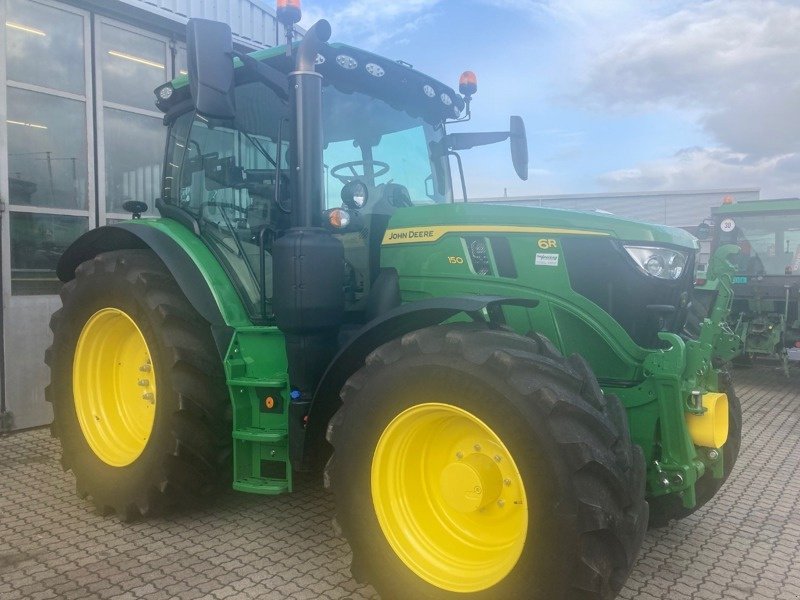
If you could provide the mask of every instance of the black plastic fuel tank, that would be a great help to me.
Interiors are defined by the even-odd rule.
[[[336,341],[344,313],[344,252],[342,243],[322,228],[299,227],[290,229],[274,243],[272,250],[273,262],[273,309],[279,328],[285,333],[291,384],[307,394],[312,391],[336,351]]]

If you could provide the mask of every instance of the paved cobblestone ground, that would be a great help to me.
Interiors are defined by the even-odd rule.
[[[346,543],[333,535],[330,525],[333,506],[324,491],[311,479],[300,480],[297,493],[272,499],[228,492],[206,509],[128,525],[94,514],[87,502],[76,497],[72,476],[59,468],[59,447],[44,428],[0,437],[0,598],[64,599],[203,598],[373,598],[374,590],[354,582],[349,573],[349,551]],[[628,599],[709,600],[800,600],[800,373],[789,380],[768,367],[737,371],[736,385],[744,406],[744,438],[740,458],[731,479],[716,498],[694,515],[668,529],[648,533],[638,564],[620,598]]]

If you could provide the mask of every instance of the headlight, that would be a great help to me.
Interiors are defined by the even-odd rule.
[[[645,246],[634,246],[624,245],[625,249],[644,273],[661,279],[674,280],[679,278],[683,272],[687,262],[687,255],[679,251],[668,248],[653,247]]]

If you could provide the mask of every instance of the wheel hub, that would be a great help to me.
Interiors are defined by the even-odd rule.
[[[481,509],[497,501],[502,491],[503,481],[502,474],[493,460],[484,454],[473,453],[461,460],[452,462],[446,465],[440,475],[440,490],[442,497],[449,506],[462,513],[470,513]]]

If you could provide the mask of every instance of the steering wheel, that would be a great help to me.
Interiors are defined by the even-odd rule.
[[[330,175],[336,178],[344,184],[348,183],[354,179],[366,177],[366,161],[361,160],[342,163],[333,167],[330,172]],[[386,174],[390,169],[390,165],[382,161],[372,161],[373,169],[378,168],[374,172],[374,177],[376,178]],[[362,174],[358,173],[354,167],[361,166]],[[349,168],[351,174],[343,174],[342,171]]]

